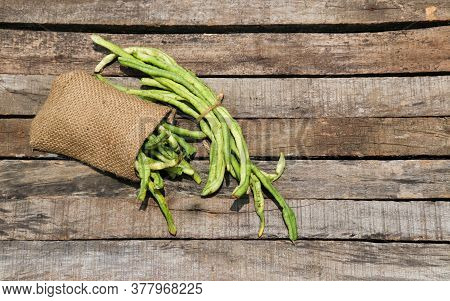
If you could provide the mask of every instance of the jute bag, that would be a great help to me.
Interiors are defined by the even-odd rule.
[[[170,108],[142,100],[138,97],[126,94],[96,79],[85,71],[74,71],[58,76],[53,83],[50,94],[31,124],[30,143],[33,148],[74,158],[97,168],[134,181],[138,180],[134,168],[134,162],[139,149],[147,137],[164,118],[169,118]]]

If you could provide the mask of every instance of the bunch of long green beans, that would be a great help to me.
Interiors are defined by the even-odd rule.
[[[200,129],[210,141],[209,157],[210,165],[208,178],[201,195],[206,196],[216,192],[222,185],[226,171],[230,173],[239,183],[232,193],[233,197],[238,198],[253,191],[255,210],[260,219],[260,226],[258,236],[262,235],[265,227],[263,186],[270,194],[281,208],[283,217],[289,233],[289,238],[294,242],[297,238],[297,224],[295,215],[293,211],[273,185],[272,182],[280,177],[285,167],[285,159],[281,153],[275,174],[268,174],[264,172],[251,162],[246,142],[239,124],[232,117],[225,107],[220,104],[221,98],[191,71],[179,66],[174,59],[159,49],[146,47],[134,47],[122,48],[96,35],[92,35],[92,40],[97,44],[109,50],[112,53],[104,57],[94,70],[98,73],[117,58],[121,65],[138,70],[149,76],[141,79],[141,84],[152,88],[144,90],[129,88],[113,84],[118,89],[126,93],[136,95],[148,100],[167,104],[196,119],[199,123]]]
[[[170,234],[176,235],[177,230],[163,193],[164,185],[164,180],[159,172],[165,172],[170,178],[174,178],[182,174],[190,175],[196,183],[201,184],[201,179],[199,175],[188,161],[196,152],[196,148],[187,142],[184,138],[202,139],[206,137],[203,132],[197,131],[192,131],[174,126],[165,122],[158,126],[155,132],[148,137],[139,151],[135,163],[135,167],[140,179],[140,187],[137,198],[144,203],[146,196],[148,190],[158,204],[166,220]],[[99,79],[106,80],[100,76]]]

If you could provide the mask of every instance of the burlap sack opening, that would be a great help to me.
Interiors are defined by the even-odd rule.
[[[30,143],[33,148],[74,158],[97,168],[134,181],[138,180],[134,168],[134,162],[138,151],[146,138],[164,118],[169,117],[170,108],[142,100],[138,97],[126,94],[96,79],[85,71],[75,71],[59,75],[54,81],[48,98],[31,124]]]

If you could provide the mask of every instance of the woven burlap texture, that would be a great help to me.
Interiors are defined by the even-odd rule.
[[[49,96],[31,123],[30,144],[33,148],[74,158],[97,168],[134,181],[138,180],[134,168],[134,162],[139,149],[148,135],[153,132],[155,128],[170,112],[170,108],[142,100],[138,97],[121,92],[105,83],[101,82],[85,71],[74,71],[58,76],[53,83]]]

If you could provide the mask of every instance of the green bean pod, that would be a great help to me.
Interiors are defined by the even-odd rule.
[[[289,237],[292,242],[298,239],[297,227],[297,223],[295,215],[291,208],[288,205],[284,199],[279,193],[276,188],[272,185],[271,181],[265,177],[257,167],[253,163],[251,166],[251,170],[260,181],[262,185],[266,188],[275,199],[282,209],[282,213],[284,221],[288,229]]]
[[[147,164],[147,160],[148,158],[141,151],[138,153],[137,162],[136,160],[137,165],[136,168],[138,172],[140,179],[140,187],[137,198],[141,201],[144,201],[145,199],[147,189],[146,186],[148,185],[149,179],[151,173],[149,165]]]
[[[186,87],[187,89],[195,94],[196,90],[192,85],[176,74],[169,71],[163,70],[156,67],[151,66],[144,63],[131,56],[131,58],[122,56],[119,56],[118,59],[119,63],[124,66],[139,70],[153,77],[160,77],[169,79],[174,81]]]
[[[181,148],[180,147],[177,141],[171,133],[162,126],[160,126],[162,125],[158,126],[158,131],[162,133],[166,133],[168,135],[168,139],[167,140],[172,149],[173,149],[176,151],[177,151]]]
[[[252,174],[251,177],[251,186],[253,194],[255,210],[260,220],[260,225],[258,233],[258,237],[261,237],[264,231],[265,225],[264,207],[265,203],[264,197],[262,192],[261,183],[256,176]]]
[[[217,142],[214,140],[212,140],[210,145],[209,158],[210,164],[210,168],[207,180],[207,182],[204,189],[203,188],[201,195],[204,196],[204,190],[207,187],[209,187],[216,177],[217,169],[218,150],[217,146]]]
[[[157,189],[156,189],[155,185],[152,181],[148,181],[148,188],[150,192],[151,192],[159,206],[166,220],[168,227],[169,233],[174,236],[176,235],[177,231],[176,227],[174,223],[173,218],[166,202],[164,197],[161,192]]]
[[[197,151],[197,149],[193,146],[187,142],[181,137],[175,134],[176,133],[171,133],[171,134],[173,137],[175,139],[182,149],[184,154],[187,158],[191,158]]]
[[[141,82],[142,85],[158,88],[163,90],[167,90],[167,88],[155,80],[151,78],[141,78],[140,82]]]
[[[162,162],[155,160],[151,158],[148,158],[148,166],[149,166],[151,170],[161,170],[178,165],[182,158],[181,155],[179,158],[170,160],[166,162]]]
[[[202,139],[206,138],[206,134],[200,131],[193,131],[178,127],[171,124],[165,123],[161,124],[168,130],[171,132],[180,136],[196,139]]]
[[[150,176],[154,182],[155,188],[156,189],[160,190],[164,188],[164,181],[160,174],[161,173],[154,171],[156,172],[151,172]]]
[[[226,168],[227,171],[230,171],[232,167],[231,168],[230,157],[231,153],[230,142],[230,131],[224,119],[220,114],[215,112],[217,117],[218,118],[222,125],[223,143],[224,143],[223,147],[224,157]]]
[[[280,156],[276,168],[275,173],[267,173],[261,170],[261,171],[264,175],[265,176],[273,182],[279,179],[284,172],[286,164],[285,158],[283,153],[281,151]]]
[[[155,148],[162,143],[166,141],[169,137],[170,136],[166,133],[168,132],[164,132],[160,133],[156,136],[153,134],[149,136],[149,137],[145,142],[143,146],[144,150],[148,152],[150,150]]]

